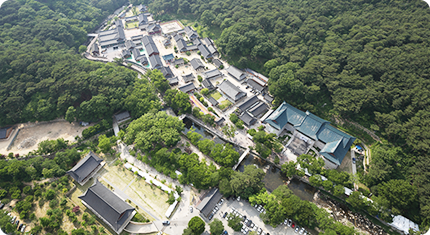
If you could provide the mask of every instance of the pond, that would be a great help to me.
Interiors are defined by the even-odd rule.
[[[282,174],[280,169],[267,162],[266,160],[262,159],[255,155],[249,154],[241,163],[237,169],[239,171],[243,172],[246,165],[254,165],[261,169],[263,169],[266,173],[265,177],[263,180],[265,187],[271,194],[274,190],[281,185],[286,184],[288,179]],[[301,199],[313,202],[314,193],[317,191],[311,186],[296,179],[292,179],[288,185],[289,189],[296,195]]]

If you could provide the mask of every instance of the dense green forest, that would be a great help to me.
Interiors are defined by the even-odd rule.
[[[155,0],[149,4],[151,10],[158,18],[165,18],[170,15],[197,20],[201,25],[214,32],[217,45],[229,62],[243,68],[248,67],[263,73],[269,77],[269,89],[277,105],[284,100],[302,109],[307,109],[326,118],[332,118],[336,115],[356,121],[372,130],[385,139],[382,144],[374,145],[369,173],[360,176],[360,181],[366,184],[377,197],[383,194],[388,200],[386,204],[396,214],[402,214],[425,226],[430,225],[430,165],[427,159],[430,154],[430,113],[428,109],[430,102],[430,79],[429,47],[430,39],[430,10],[428,5],[422,0],[398,1],[357,0],[353,1],[337,0],[288,1],[284,0],[249,0],[245,1],[231,0],[221,2],[204,0]],[[379,189],[386,188],[385,182],[399,182],[389,180],[400,180],[399,185],[410,184],[418,196],[411,197],[406,204],[393,204],[389,199],[395,197],[402,198],[404,191],[388,192]]]
[[[78,48],[87,38],[86,34],[92,30],[110,14],[116,9],[125,4],[125,0],[114,0],[92,1],[85,0],[73,1],[39,1],[29,0],[25,1],[9,0],[4,3],[0,9],[0,126],[22,122],[49,120],[65,115],[68,108],[72,106],[70,115],[86,121],[96,120],[122,108],[122,100],[126,95],[127,89],[131,89],[137,75],[132,71],[110,64],[96,63],[83,59],[77,54]]]

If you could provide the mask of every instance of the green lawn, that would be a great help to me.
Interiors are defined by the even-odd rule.
[[[221,102],[219,106],[220,109],[222,110],[226,108],[232,104],[229,100],[225,100]]]
[[[138,22],[128,22],[130,23],[126,23],[126,28],[134,28],[138,27]]]
[[[220,99],[222,95],[217,91],[214,92],[209,95],[214,98],[216,100]]]

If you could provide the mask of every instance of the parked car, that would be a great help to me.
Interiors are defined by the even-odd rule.
[[[3,203],[0,203],[0,209],[3,209],[4,205]]]
[[[292,226],[290,227],[295,228],[295,223],[292,223]]]
[[[17,231],[20,231],[22,229],[23,225],[24,224],[20,224],[17,228]]]
[[[354,158],[352,158],[352,163],[355,164],[356,164],[356,159]]]
[[[252,223],[252,220],[248,220],[248,223],[246,224],[249,228]]]
[[[286,225],[287,225],[288,221],[288,219],[285,219],[283,224]]]
[[[228,232],[225,230],[222,235],[228,235]]]
[[[299,230],[299,234],[303,234],[305,230],[303,227],[302,227],[300,231]]]
[[[14,224],[16,217],[15,215],[11,220],[11,223]]]
[[[222,217],[222,218],[226,218],[226,217],[228,213],[226,211],[223,216]]]
[[[293,220],[289,219],[288,220],[287,226],[290,227],[292,226],[292,221]]]
[[[20,221],[18,220],[15,221],[15,226],[18,226]]]
[[[258,230],[258,234],[261,234],[262,233],[262,229],[260,227]]]
[[[190,206],[190,213],[193,213],[193,208],[194,207]]]
[[[21,232],[25,232],[26,225],[23,225],[22,229],[21,227]]]
[[[167,221],[163,221],[162,224],[166,226],[169,225],[170,225],[170,221],[166,220]]]
[[[210,220],[213,218],[214,214],[215,213],[211,213],[209,217],[207,218]]]
[[[300,228],[301,227],[297,225],[295,229],[295,232],[298,233]]]

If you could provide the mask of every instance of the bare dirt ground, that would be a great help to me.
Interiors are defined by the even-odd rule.
[[[75,136],[81,136],[82,131],[88,127],[81,126],[77,123],[70,123],[65,120],[59,120],[55,122],[31,123],[18,125],[19,128],[22,128],[18,134],[11,149],[7,151],[6,149],[12,138],[7,141],[0,141],[0,153],[5,154],[12,152],[15,154],[18,153],[22,155],[28,154],[29,152],[37,149],[39,143],[44,140],[54,140],[60,138],[62,138],[71,142],[75,142]]]

